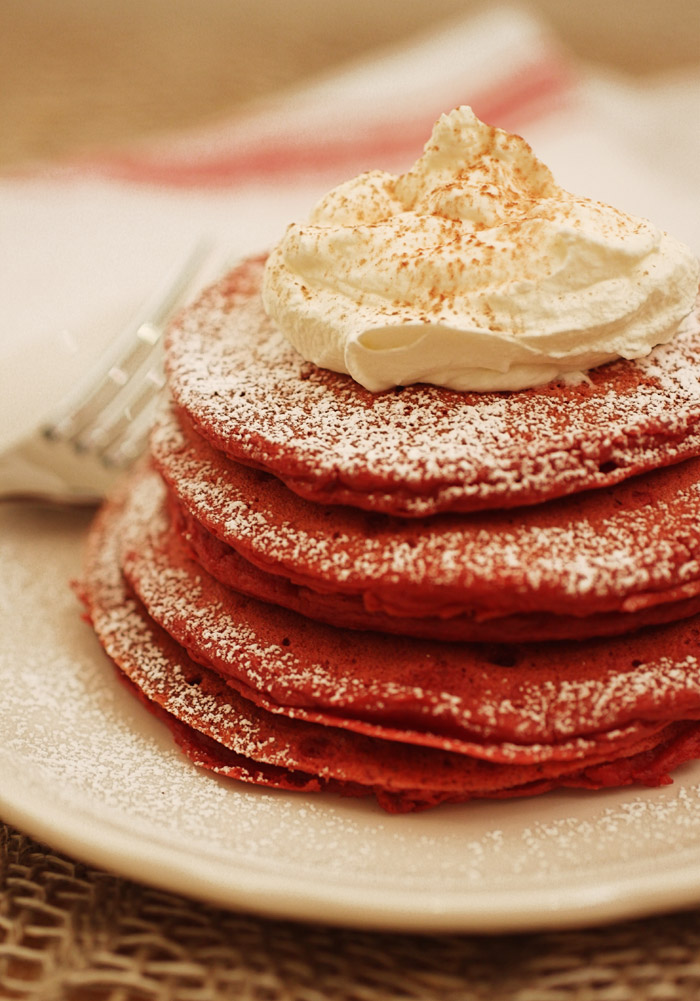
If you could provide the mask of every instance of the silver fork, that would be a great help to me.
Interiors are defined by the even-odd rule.
[[[115,339],[108,354],[32,433],[0,456],[0,499],[35,498],[66,503],[95,503],[101,499],[119,473],[133,462],[143,451],[165,381],[163,366],[163,336],[169,320],[193,288],[211,249],[201,242],[152,295],[139,312]]]

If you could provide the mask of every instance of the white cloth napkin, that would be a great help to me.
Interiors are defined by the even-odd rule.
[[[470,104],[482,119],[523,134],[564,186],[652,219],[700,251],[700,135],[696,127],[700,109],[700,79],[636,83],[601,76],[576,62],[536,19],[519,7],[499,6],[476,18],[466,19],[339,73],[267,100],[221,124],[53,168],[37,168],[0,179],[0,269],[3,305],[0,332],[0,449],[20,439],[55,403],[79,373],[90,365],[157,280],[204,235],[213,238],[226,259],[267,249],[291,220],[305,217],[314,201],[338,181],[369,167],[403,170],[417,158],[437,116],[459,104]]]

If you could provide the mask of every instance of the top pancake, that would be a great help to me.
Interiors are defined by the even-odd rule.
[[[305,362],[272,324],[262,308],[259,291],[264,261],[257,258],[242,264],[200,297],[176,322],[168,337],[167,366],[172,393],[206,439],[235,459],[271,472],[297,493],[312,500],[408,516],[513,507],[616,483],[630,476],[700,454],[700,380],[695,362],[700,352],[700,319],[696,313],[669,344],[655,348],[645,359],[615,362],[590,372],[590,378],[575,384],[555,383],[515,393],[463,393],[423,384],[372,394],[349,378]]]

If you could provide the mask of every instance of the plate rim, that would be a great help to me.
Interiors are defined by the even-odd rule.
[[[209,853],[204,858],[153,836],[144,839],[144,829],[151,825],[138,821],[141,830],[128,831],[128,817],[120,825],[104,806],[82,802],[79,807],[69,805],[48,786],[38,783],[44,797],[40,805],[28,791],[38,786],[7,774],[12,755],[0,751],[0,806],[4,821],[84,863],[96,865],[118,876],[224,908],[244,911],[263,918],[323,923],[335,926],[399,933],[479,933],[496,934],[529,933],[577,928],[655,915],[665,911],[688,908],[700,902],[700,850],[687,849],[644,874],[630,865],[596,883],[586,882],[582,873],[575,885],[559,883],[539,888],[534,909],[532,888],[489,887],[424,895],[416,905],[416,888],[355,888],[345,879],[340,898],[337,883],[311,885],[305,876],[269,871]]]

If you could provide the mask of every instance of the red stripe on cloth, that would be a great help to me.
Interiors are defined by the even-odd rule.
[[[375,120],[360,132],[345,134],[330,131],[325,141],[304,134],[270,137],[253,148],[243,146],[196,156],[185,150],[164,148],[154,152],[113,155],[77,163],[75,168],[95,170],[120,179],[178,187],[215,186],[308,173],[331,173],[351,163],[359,169],[368,169],[388,160],[394,163],[405,155],[407,168],[418,154],[430,133],[433,123],[441,113],[461,103],[469,103],[480,119],[511,131],[516,131],[531,122],[559,110],[569,102],[574,91],[575,79],[568,66],[558,58],[519,66],[516,72],[493,88],[476,95],[463,94],[456,83],[447,108],[444,104],[417,117],[411,108],[404,117],[398,114],[384,120]]]

